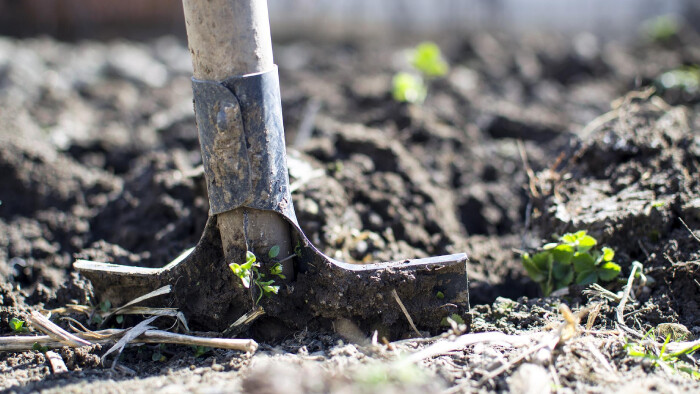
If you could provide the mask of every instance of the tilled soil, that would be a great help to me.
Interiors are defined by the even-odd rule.
[[[700,118],[696,115],[700,96],[697,87],[664,89],[657,82],[662,72],[700,62],[700,48],[691,32],[665,42],[607,43],[587,34],[571,38],[535,34],[517,38],[483,33],[439,42],[452,68],[447,77],[433,81],[424,105],[399,104],[391,100],[391,75],[407,66],[402,51],[414,44],[379,41],[330,43],[284,42],[274,46],[279,69],[294,203],[301,227],[316,246],[332,257],[357,263],[468,252],[473,330],[515,334],[544,332],[560,319],[557,305],[563,302],[575,310],[591,305],[595,298],[572,286],[565,298],[542,298],[520,265],[520,251],[539,246],[553,235],[584,228],[614,250],[627,278],[633,260],[641,261],[651,281],[638,292],[626,324],[644,333],[663,323],[682,323],[694,337],[700,336],[700,244],[686,228],[700,228]],[[90,285],[71,269],[76,258],[160,268],[199,239],[207,217],[208,204],[192,107],[190,55],[182,42],[166,37],[151,42],[63,43],[45,39],[19,40],[0,38],[0,301],[0,334],[10,335],[9,320],[34,310],[95,303]],[[112,370],[100,364],[103,347],[59,350],[71,372],[53,376],[42,352],[0,353],[0,387],[12,391],[158,391],[241,391],[262,392],[522,390],[535,387],[528,377],[544,375],[548,390],[629,390],[628,383],[636,378],[642,388],[670,391],[698,388],[697,381],[627,356],[622,340],[577,340],[561,346],[545,364],[533,357],[488,381],[480,380],[513,356],[502,349],[475,345],[395,369],[396,352],[413,352],[426,344],[409,341],[390,346],[367,345],[340,333],[303,331],[263,345],[254,356],[212,349],[198,357],[187,347],[151,345],[127,348],[119,363],[129,369]],[[603,299],[593,330],[614,329],[615,303]],[[598,346],[609,365],[587,352],[590,346]],[[609,290],[619,291],[623,284],[613,283]]]

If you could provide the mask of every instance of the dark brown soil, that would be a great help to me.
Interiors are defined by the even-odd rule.
[[[433,82],[425,105],[400,104],[391,100],[391,76],[403,67],[401,51],[415,44],[377,41],[333,43],[286,42],[274,46],[279,66],[293,199],[301,227],[312,242],[329,256],[354,263],[468,252],[474,331],[522,332],[543,329],[557,312],[553,299],[543,299],[520,265],[519,251],[535,247],[554,235],[584,228],[615,250],[626,278],[633,260],[639,260],[654,283],[638,296],[637,312],[628,319],[628,326],[645,331],[667,322],[682,324],[700,337],[700,246],[680,220],[694,230],[700,228],[700,119],[697,115],[700,92],[666,89],[643,93],[664,72],[680,66],[700,63],[700,47],[684,35],[669,42],[625,44],[601,41],[587,35],[572,38],[532,34],[521,38],[479,34],[439,42],[452,68],[448,76]],[[207,219],[208,204],[191,102],[189,54],[184,44],[168,37],[145,43],[122,42],[65,44],[48,39],[0,40],[0,335],[12,334],[7,321],[35,309],[95,303],[90,284],[74,273],[71,264],[77,258],[159,268],[197,242]],[[214,391],[301,392],[407,390],[426,392],[455,386],[485,391],[515,389],[519,376],[508,374],[480,387],[478,369],[470,368],[475,353],[465,351],[449,360],[438,358],[403,375],[373,363],[388,358],[349,344],[342,332],[298,331],[283,340],[264,345],[255,357],[214,349],[197,358],[187,347],[151,345],[127,348],[119,362],[136,373],[106,369],[98,361],[105,348],[59,350],[71,373],[53,376],[40,352],[0,353],[0,387],[11,391],[58,390],[142,391],[210,388]],[[600,383],[619,390],[634,376],[653,386],[653,368],[632,360],[615,344],[604,354],[626,369],[617,381],[599,381],[574,368],[567,352],[556,365],[562,387],[583,392]],[[604,303],[596,329],[613,329],[615,304]],[[590,298],[573,287],[565,300],[573,309],[588,305]],[[609,117],[584,129],[588,123],[611,110],[611,103],[622,95]],[[675,379],[668,383],[681,391],[692,382]],[[267,338],[255,325],[247,334]],[[151,361],[154,352],[163,353],[165,361]],[[313,122],[311,130],[299,131],[305,120]]]

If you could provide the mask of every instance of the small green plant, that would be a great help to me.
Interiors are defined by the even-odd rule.
[[[440,49],[435,43],[429,42],[423,42],[416,47],[412,52],[411,61],[412,66],[424,75],[428,77],[441,77],[447,74],[449,70],[449,66],[442,56]]]
[[[192,346],[194,353],[194,357],[197,358],[201,357],[202,356],[211,350],[211,348],[204,346],[198,346],[194,345]]]
[[[658,77],[655,84],[662,90],[673,89],[679,89],[689,94],[693,94],[700,90],[700,65],[687,65],[665,72]]]
[[[157,362],[163,362],[167,359],[163,352],[165,349],[165,344],[159,344],[157,348],[153,352],[151,356],[152,361]]]
[[[38,351],[42,353],[46,353],[49,349],[47,346],[43,346],[37,342],[34,342],[33,347],[32,345],[32,350]]]
[[[258,304],[263,295],[268,296],[278,293],[280,286],[273,285],[274,280],[263,281],[265,274],[259,271],[260,265],[255,254],[250,251],[246,251],[246,262],[243,264],[231,263],[229,266],[234,274],[240,279],[245,288],[251,288],[251,282],[259,289],[259,295],[255,303]],[[270,273],[284,279],[282,272],[282,267],[280,263],[276,263],[270,270]],[[273,254],[272,249],[277,248],[277,255],[279,252],[279,247],[275,245],[268,254]]]
[[[15,334],[16,333],[22,333],[27,331],[27,328],[23,325],[26,325],[24,321],[17,318],[12,318],[9,322],[9,326]]]
[[[696,344],[672,353],[667,352],[667,348],[672,338],[671,334],[667,335],[661,349],[657,352],[655,346],[650,346],[649,342],[645,343],[645,339],[649,338],[653,343],[657,341],[651,329],[639,342],[627,342],[624,347],[629,356],[650,360],[653,366],[659,366],[667,370],[681,371],[696,379],[700,379],[700,371],[693,365],[686,362],[687,357],[693,354],[700,349],[700,344]]]
[[[399,72],[393,77],[392,84],[392,95],[394,99],[399,102],[422,103],[427,96],[428,88],[425,81],[446,75],[449,70],[449,66],[442,56],[440,49],[437,45],[431,42],[425,42],[420,44],[409,53],[410,63],[413,69],[412,72]]]
[[[399,102],[422,103],[427,95],[427,88],[423,80],[420,76],[404,72],[400,72],[395,75],[392,82],[393,86],[392,93],[394,100]]]
[[[644,23],[642,29],[643,33],[651,40],[654,42],[663,43],[677,36],[681,27],[678,19],[671,15],[662,15],[649,20]]]
[[[582,230],[575,233],[568,233],[559,238],[559,242],[544,245],[541,251],[531,256],[529,253],[524,253],[522,257],[523,265],[531,279],[539,284],[546,297],[553,291],[566,287],[572,283],[586,285],[602,281],[610,281],[616,278],[621,272],[620,266],[613,261],[615,253],[611,248],[604,247],[600,250],[593,249],[597,244],[597,240]]]

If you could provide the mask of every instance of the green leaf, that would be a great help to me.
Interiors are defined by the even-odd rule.
[[[546,243],[542,248],[542,249],[547,250],[553,249],[557,247],[560,244],[556,243]]]
[[[536,254],[532,257],[532,261],[537,268],[544,272],[548,272],[550,269],[553,262],[553,257],[551,253],[547,252],[541,252]]]
[[[581,252],[584,252],[589,250],[594,246],[598,243],[597,242],[596,239],[588,235],[585,235],[579,239],[578,242],[577,250]]]
[[[594,269],[593,270],[587,271],[579,272],[576,278],[576,283],[579,285],[588,285],[596,282],[597,280],[597,274]]]
[[[277,294],[280,288],[280,286],[273,286],[267,285],[262,287],[265,294],[270,294],[272,293]]]
[[[574,275],[574,271],[572,266],[555,262],[553,266],[553,274],[558,284],[557,288],[568,286],[573,280]]]
[[[238,264],[236,263],[233,263],[229,264],[229,266],[232,271],[235,275],[240,276],[243,270],[241,266]]]
[[[117,315],[116,317],[116,321],[118,324],[122,324],[124,320],[124,316],[122,315]]]
[[[413,52],[412,61],[412,65],[423,74],[429,77],[436,77],[443,76],[449,71],[449,66],[445,60],[442,57],[440,49],[435,43],[429,42],[426,42],[419,44]]]
[[[575,243],[577,239],[575,235],[571,233],[566,233],[568,234],[564,234],[560,239],[561,241],[569,244],[573,244]]]
[[[602,264],[598,269],[598,275],[602,281],[610,281],[618,277],[621,271],[621,267],[617,264],[609,261]]]
[[[574,249],[571,245],[565,244],[560,244],[551,250],[551,252],[555,260],[565,264],[570,264],[572,258],[574,254]]]
[[[244,264],[248,265],[248,263],[251,267],[256,261],[256,257],[255,254],[250,251],[247,251],[246,254],[246,263]]]
[[[275,263],[270,269],[270,273],[273,275],[282,275],[281,272],[282,274],[283,267],[281,263]]]
[[[32,345],[32,350],[38,351],[44,353],[47,351],[48,351],[48,346],[43,346],[37,342],[34,342],[33,347]]]
[[[24,321],[17,318],[13,318],[9,321],[9,325],[13,332],[19,332],[26,331],[26,329],[24,326],[25,322]]]
[[[240,278],[245,289],[246,288],[250,288],[250,277],[247,275],[243,276],[240,277]]]
[[[612,261],[615,255],[615,254],[614,250],[608,247],[604,247],[602,248],[603,256],[603,261],[608,262]]]
[[[568,272],[573,271],[572,267],[569,265],[563,264],[559,262],[555,262],[553,263],[552,272],[555,279],[559,280],[563,278],[567,275],[568,275]]]
[[[392,93],[394,100],[399,102],[422,103],[427,95],[427,89],[423,81],[419,76],[403,72],[399,72],[393,77],[392,84]]]
[[[572,259],[573,264],[576,272],[592,271],[595,267],[595,261],[593,257],[588,253],[576,252]]]
[[[439,299],[444,299],[445,297],[444,293],[440,291],[437,291],[436,296]]]
[[[527,253],[523,257],[523,265],[528,274],[533,281],[537,282],[541,282],[545,280],[546,276],[534,263]]]
[[[107,312],[109,311],[111,307],[111,302],[108,300],[106,300],[99,304],[100,311],[101,309],[103,312]]]
[[[459,315],[455,313],[453,313],[450,317],[455,323],[460,324],[465,324],[465,322],[463,318]]]
[[[275,258],[279,255],[280,251],[280,247],[277,245],[273,245],[275,246],[271,247],[268,253],[268,257],[271,258]]]

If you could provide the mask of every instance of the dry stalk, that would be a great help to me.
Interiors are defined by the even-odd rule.
[[[408,321],[411,327],[414,331],[418,337],[422,337],[422,334],[419,332],[414,323],[413,320],[402,302],[397,293],[395,289],[392,289],[392,294]]]
[[[635,277],[637,270],[641,270],[643,267],[641,263],[635,261],[633,264],[632,270],[628,279],[627,283],[624,288],[624,292],[616,309],[616,314],[618,327],[626,332],[639,338],[643,338],[643,335],[630,328],[626,326],[624,319],[624,309],[629,298],[631,293],[632,287]]]
[[[71,347],[89,346],[91,343],[68,332],[61,328],[37,311],[32,311],[28,320],[36,328],[55,340]]]
[[[256,351],[258,346],[254,340],[246,339],[216,338],[179,334],[158,330],[147,330],[137,337],[132,339],[130,343],[167,343],[185,345],[191,345],[242,351],[252,353]],[[32,350],[35,343],[51,349],[61,348],[67,345],[63,342],[58,341],[48,335],[39,336],[16,336],[0,337],[0,351],[17,352]],[[90,339],[95,344],[109,344],[122,337],[127,330],[121,329],[109,329],[92,332],[79,333],[75,335],[83,340]]]

